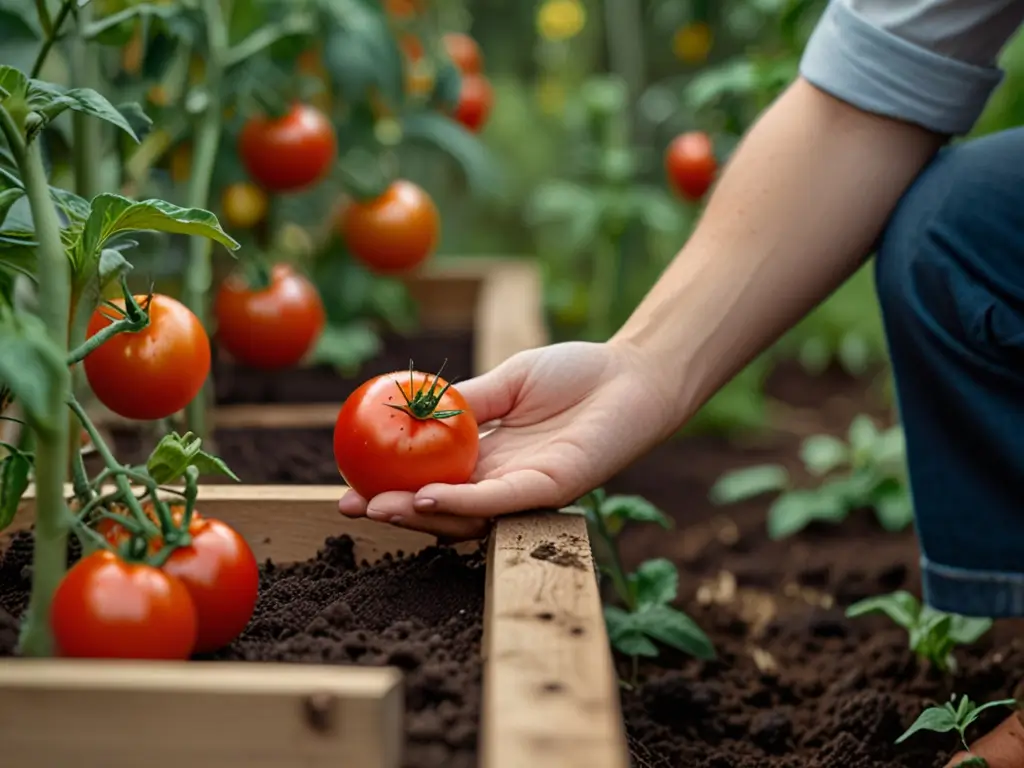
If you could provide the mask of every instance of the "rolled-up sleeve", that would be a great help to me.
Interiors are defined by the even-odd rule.
[[[832,0],[814,31],[801,60],[800,75],[821,90],[866,111],[914,123],[938,133],[954,135],[967,133],[978,119],[992,93],[1003,77],[995,63],[1000,51],[1024,19],[1024,2],[1013,0],[973,0],[929,2],[918,0]]]

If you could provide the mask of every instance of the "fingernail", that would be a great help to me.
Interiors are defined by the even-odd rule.
[[[431,498],[414,499],[414,508],[418,511],[426,511],[435,508],[437,504],[436,500]]]
[[[370,519],[383,522],[391,522],[392,515],[382,510],[368,509],[366,515]]]

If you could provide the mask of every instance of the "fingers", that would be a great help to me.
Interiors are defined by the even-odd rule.
[[[480,424],[502,418],[510,411],[515,403],[517,393],[521,387],[527,369],[513,357],[487,373],[455,384],[455,388],[461,393],[466,400],[476,420]]]
[[[553,478],[537,470],[521,470],[499,478],[483,480],[477,483],[458,485],[434,484],[426,486],[414,495],[410,505],[413,510],[424,515],[449,514],[467,517],[487,518],[509,513],[560,505],[561,501],[558,486]]]
[[[391,492],[383,494],[369,502],[350,489],[339,501],[339,512],[348,517],[363,517],[434,535],[443,538],[456,541],[468,540],[481,538],[486,535],[489,525],[486,520],[479,518],[466,518],[442,514],[418,514],[413,507],[414,494],[402,492]]]

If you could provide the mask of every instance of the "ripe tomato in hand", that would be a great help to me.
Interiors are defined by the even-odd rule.
[[[416,491],[431,483],[461,484],[469,480],[475,467],[479,450],[478,425],[463,396],[443,379],[424,372],[398,371],[373,378],[361,385],[344,403],[337,418],[334,434],[334,451],[337,465],[346,483],[364,498],[369,499],[386,491]]]
[[[446,53],[458,70],[464,75],[480,74],[483,69],[483,58],[478,45],[474,39],[468,35],[461,33],[451,33],[443,35],[442,40]]]
[[[678,195],[688,200],[695,201],[703,197],[714,181],[717,170],[717,163],[711,139],[705,132],[688,132],[676,137],[667,148],[665,159],[666,170],[671,185]]]
[[[471,74],[463,76],[459,100],[452,116],[468,130],[475,133],[482,129],[489,117],[493,104],[493,91],[489,80],[482,75]]]
[[[110,551],[98,551],[84,558],[68,571],[55,592],[51,609],[51,626],[60,656],[75,658],[105,658],[171,660],[185,660],[192,654],[197,634],[196,610],[189,592],[180,580],[152,566],[126,562]]]
[[[381,197],[367,201],[353,201],[343,208],[338,220],[339,233],[352,254],[372,270],[382,273],[394,273],[410,270],[426,260],[436,247],[440,230],[440,215],[432,199],[422,188],[407,180],[394,181]]]
[[[288,114],[279,118],[260,116],[250,118],[243,129],[239,141],[240,158],[251,178],[267,190],[274,192],[296,191],[318,182],[328,171],[336,155],[337,143],[334,129],[327,117],[314,107],[297,103]]]
[[[90,385],[97,397],[107,408],[121,416],[135,420],[154,420],[164,418],[183,409],[200,391],[210,369],[211,355],[209,339],[197,317],[185,306],[171,297],[155,293],[149,305],[150,324],[138,333],[118,333],[84,358],[84,368]],[[99,307],[90,320],[86,334],[91,337],[117,319],[109,308]],[[135,296],[136,301],[145,309],[146,296]],[[112,302],[123,309],[124,299]]]
[[[319,294],[312,282],[287,265],[279,264],[271,268],[271,286],[261,290],[252,290],[240,274],[229,276],[220,287],[215,298],[213,311],[217,324],[216,339],[220,346],[242,364],[264,370],[282,369],[298,364],[317,341],[326,323],[326,314]]]
[[[175,550],[162,567],[163,571],[180,580],[188,591],[194,604],[198,623],[195,653],[211,653],[231,643],[245,628],[252,616],[257,599],[259,580],[258,564],[247,542],[232,528],[219,520],[207,518],[192,521],[190,525],[191,544]]]

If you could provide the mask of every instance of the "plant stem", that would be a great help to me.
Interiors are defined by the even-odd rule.
[[[115,335],[125,332],[138,332],[148,324],[148,316],[145,324],[140,325],[140,321],[126,317],[115,321],[101,330],[71,351],[68,356],[68,364],[73,365],[83,360],[92,352]]]
[[[76,193],[87,200],[92,200],[100,191],[100,163],[102,152],[103,122],[82,112],[75,111],[72,115],[74,142],[73,152]],[[72,44],[72,73],[77,87],[96,88],[100,81],[99,58],[90,52],[87,42],[82,38],[81,31],[89,24],[92,14],[91,4],[78,8],[78,33]],[[70,0],[64,5],[71,5],[75,0]]]
[[[35,477],[37,496],[31,595],[29,609],[22,628],[21,653],[30,656],[48,656],[54,650],[49,618],[53,595],[67,568],[67,510],[63,493],[68,463],[68,421],[64,416],[63,404],[70,387],[70,375],[64,370],[50,392],[47,410],[54,418],[51,428],[34,427],[37,442]],[[40,141],[36,139],[22,149],[12,146],[26,189],[38,241],[40,315],[45,323],[50,340],[61,350],[68,350],[68,316],[70,301],[70,265],[61,241],[59,220],[51,200]]]
[[[189,182],[188,207],[208,208],[213,173],[222,130],[222,109],[218,98],[212,98],[199,121],[194,148],[192,175]],[[208,324],[206,301],[212,283],[211,240],[194,236],[189,243],[189,257],[183,293],[184,302],[206,328]],[[213,94],[219,94],[223,75],[223,67],[228,51],[228,38],[225,13],[219,0],[202,0],[208,36],[208,53],[205,72],[208,90]],[[189,429],[202,439],[206,438],[206,408],[209,392],[209,378],[202,390],[186,407],[186,421]]]
[[[76,0],[64,0],[57,16],[47,34],[31,70],[30,77],[34,79],[38,78],[52,48],[59,36],[60,31]],[[46,10],[44,0],[37,0],[41,15]]]
[[[630,612],[635,611],[636,606],[616,544],[615,539],[610,533],[600,509],[595,506],[593,517],[598,533],[608,552],[610,562],[608,569],[617,593]]]
[[[605,227],[597,245],[597,250],[592,267],[587,329],[591,341],[606,341],[613,333],[612,311],[618,286],[616,283],[618,238]]]
[[[645,84],[645,65],[643,19],[643,12],[639,0],[608,0],[603,3],[605,14],[605,29],[611,70],[622,78],[627,88],[628,100],[625,113],[633,116],[634,128],[638,128],[641,122],[634,107]]]

